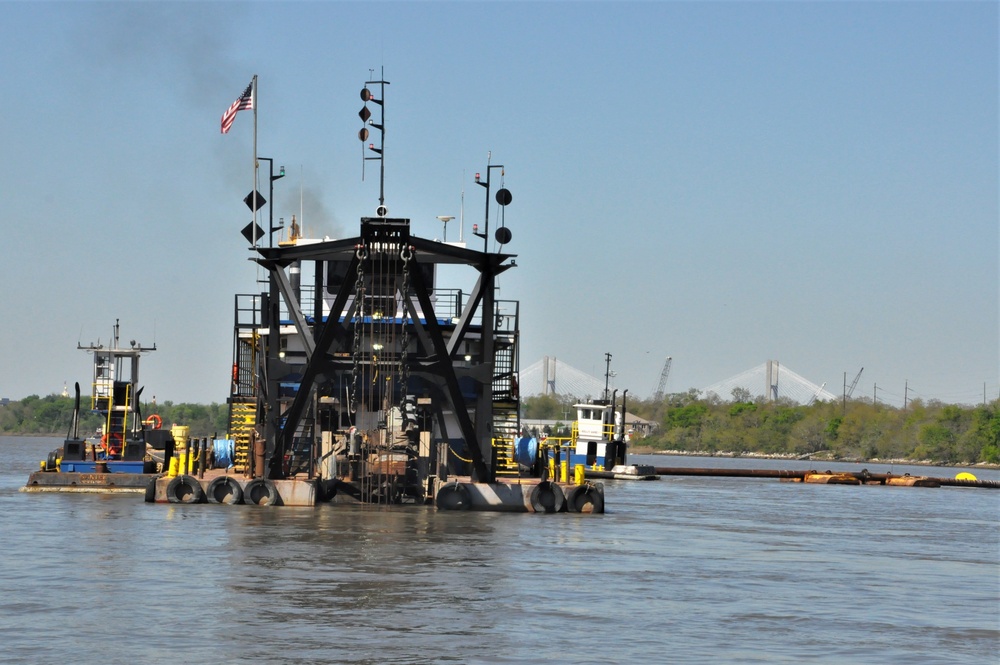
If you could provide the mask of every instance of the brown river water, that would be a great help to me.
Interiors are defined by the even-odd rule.
[[[607,481],[605,515],[551,515],[438,512],[432,507],[366,507],[324,504],[315,508],[144,504],[141,495],[28,494],[17,491],[58,439],[0,437],[0,663],[674,663],[997,663],[1000,650],[1000,490],[807,485],[764,479],[676,477],[647,482]],[[634,459],[662,466],[810,469],[806,462],[656,456]],[[952,477],[962,469],[868,465],[870,471]],[[972,470],[982,480],[1000,480],[998,470]],[[823,469],[860,471],[859,465],[822,464]]]

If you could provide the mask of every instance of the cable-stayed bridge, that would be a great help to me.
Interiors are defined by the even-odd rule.
[[[817,385],[777,362],[772,360],[704,388],[701,392],[701,397],[707,397],[713,394],[725,401],[732,401],[734,389],[742,389],[747,391],[752,399],[776,400],[783,397],[799,404],[809,404],[815,401],[836,401],[838,397],[826,390],[824,386]]]
[[[825,389],[825,385],[817,385],[776,361],[771,360],[699,390],[701,397],[716,396],[724,401],[734,400],[733,389],[742,389],[751,400],[763,399],[770,400],[781,398],[800,404],[807,404],[817,401],[837,401],[838,397]],[[603,397],[605,379],[595,377],[553,357],[546,356],[520,372],[520,389],[523,396],[554,395],[570,396],[580,400]]]
[[[552,357],[546,356],[520,372],[520,390],[524,396],[549,395],[567,395],[579,399],[599,398],[603,396],[605,385],[604,379],[592,376]]]

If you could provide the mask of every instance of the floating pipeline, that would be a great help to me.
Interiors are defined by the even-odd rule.
[[[963,487],[993,489],[1000,489],[1000,481],[979,480],[967,472],[959,473],[957,478],[940,478],[905,474],[899,475],[888,473],[871,473],[865,469],[859,472],[842,472],[807,470],[693,468],[676,467],[654,467],[656,475],[720,477],[759,478],[774,478],[789,482],[799,482],[813,484],[878,485],[917,487]]]
[[[582,473],[584,478],[595,479],[636,480],[644,481],[649,480],[657,480],[658,476],[652,466],[642,465],[617,465],[609,470],[598,468],[591,469],[583,467],[583,465],[578,465],[574,467],[574,472]]]

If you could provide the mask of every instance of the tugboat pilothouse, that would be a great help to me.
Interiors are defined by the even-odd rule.
[[[80,384],[76,382],[74,409],[68,433],[63,446],[52,451],[42,463],[40,470],[30,475],[25,489],[29,491],[127,491],[140,492],[145,490],[160,468],[172,442],[168,431],[160,429],[159,416],[154,414],[145,419],[141,412],[141,396],[143,389],[139,384],[139,364],[141,355],[156,350],[156,346],[147,347],[132,339],[126,347],[120,343],[119,324],[116,320],[109,344],[95,343],[77,347],[93,355],[90,410],[100,416],[101,425],[97,433],[89,439],[82,438],[79,432],[81,400]]]

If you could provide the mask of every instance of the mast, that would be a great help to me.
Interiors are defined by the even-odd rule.
[[[363,160],[378,160],[380,168],[379,203],[376,214],[380,217],[386,217],[388,213],[385,203],[385,172],[383,155],[385,146],[385,108],[384,104],[385,92],[385,86],[390,83],[384,80],[384,69],[380,80],[370,80],[365,82],[365,86],[360,93],[361,99],[365,104],[359,112],[359,116],[367,126],[362,128],[357,135],[362,142],[367,141],[370,135],[367,125],[380,131],[380,140],[378,148],[373,142],[368,144],[368,149],[377,156],[365,156]],[[367,105],[369,101],[375,104],[380,108],[380,116],[378,124],[373,120],[371,111]],[[377,99],[368,86],[379,85],[379,96]]]

